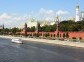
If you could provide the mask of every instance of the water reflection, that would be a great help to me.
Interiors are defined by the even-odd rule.
[[[20,48],[22,44],[12,43],[12,47]]]

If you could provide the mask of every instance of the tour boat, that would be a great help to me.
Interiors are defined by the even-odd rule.
[[[23,43],[21,39],[19,38],[15,38],[11,40],[11,41],[15,43],[22,44]]]

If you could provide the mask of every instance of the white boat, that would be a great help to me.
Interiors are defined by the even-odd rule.
[[[17,38],[10,40],[15,43],[22,44],[23,43],[21,39]]]

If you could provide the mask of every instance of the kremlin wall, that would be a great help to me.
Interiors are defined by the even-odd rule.
[[[84,32],[68,32],[68,34],[69,38],[68,36],[69,39],[75,39],[73,38],[78,39],[84,39]],[[54,32],[38,32],[38,35],[42,37],[45,37],[46,34],[49,34],[49,37],[56,37],[57,39],[57,34],[58,32],[56,31]],[[64,32],[66,35],[67,32],[65,32],[59,31],[59,36],[60,38],[64,38],[63,37]],[[27,35],[34,36],[35,36],[36,33],[37,35],[37,32],[27,32]],[[25,33],[25,31],[22,31],[21,34],[24,35]]]
[[[84,32],[83,31],[81,32],[71,32],[67,31],[69,32],[58,31],[57,28],[55,32],[40,32],[37,30],[34,32],[27,32],[26,30],[27,26],[26,24],[24,28],[20,33],[21,35],[25,35],[32,36],[32,37],[36,36],[37,33],[39,36],[40,37],[45,37],[46,35],[51,38],[60,38],[61,39],[65,38],[72,39],[84,39]],[[68,35],[68,37],[64,37],[64,34],[67,35]],[[69,34],[67,34],[67,33],[68,33]]]
[[[70,32],[68,31],[68,32],[59,31],[58,29],[59,18],[57,16],[56,19],[54,23],[56,23],[57,24],[57,28],[55,32],[39,32],[37,28],[39,27],[37,25],[38,23],[34,22],[35,23],[36,31],[35,32],[28,32],[26,30],[27,29],[27,24],[26,23],[24,29],[19,33],[23,35],[25,34],[25,35],[29,35],[29,36],[35,36],[37,33],[40,37],[45,37],[46,33],[49,37],[53,38],[53,37],[56,38],[59,37],[59,38],[69,38],[69,39],[84,39],[84,32],[83,31],[82,32]],[[80,21],[80,20],[84,20],[84,12],[82,12],[80,13],[80,7],[79,6],[76,6],[76,17],[75,17],[75,22]],[[64,37],[64,34],[66,35],[66,33],[68,33],[68,37]],[[29,25],[32,25],[32,23],[29,23]],[[45,23],[43,25],[45,25]],[[59,36],[58,36],[59,33]],[[80,15],[80,14],[82,14]],[[47,24],[48,25],[48,23]],[[34,24],[33,24],[34,25]],[[28,27],[29,27],[29,26]]]

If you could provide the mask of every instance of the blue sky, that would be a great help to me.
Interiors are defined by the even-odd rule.
[[[14,22],[16,23],[15,24],[14,26],[18,24],[16,22],[15,21],[17,19],[14,19],[14,21],[11,19],[10,18],[12,17],[19,18],[19,22],[20,22],[21,18],[20,20],[20,16],[22,18],[23,17],[22,21],[23,20],[25,20],[24,22],[26,22],[26,20],[25,17],[26,18],[30,15],[32,15],[34,17],[35,16],[36,17],[37,15],[37,19],[40,19],[43,15],[42,13],[46,13],[47,11],[47,13],[50,12],[50,13],[46,15],[49,15],[49,14],[58,12],[58,15],[60,11],[65,13],[62,14],[68,14],[68,15],[73,17],[74,15],[75,17],[75,8],[76,4],[79,4],[80,6],[80,10],[83,11],[84,11],[84,0],[78,0],[80,1],[76,0],[0,0],[0,18],[4,18],[5,19],[0,19],[1,20],[3,20],[1,24],[5,23],[6,24],[10,25],[13,21]],[[38,15],[39,12],[43,12],[40,14],[42,15]],[[55,14],[51,15],[53,16],[54,19]],[[48,16],[49,17],[47,18],[51,17],[52,16]],[[44,17],[44,18],[47,17],[47,16]],[[47,14],[44,14],[45,15]]]
[[[63,10],[67,10],[73,12],[74,12],[75,7],[77,0],[0,0],[0,13],[4,12],[11,13],[17,13],[21,14],[28,13],[32,11],[37,11],[41,8],[50,9],[55,10],[59,10],[59,9]],[[83,10],[84,3],[83,5],[84,1],[82,0],[80,0],[79,3],[80,7],[81,5],[81,10]]]

